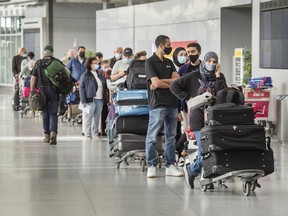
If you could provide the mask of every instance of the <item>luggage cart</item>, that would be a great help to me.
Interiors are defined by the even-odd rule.
[[[235,178],[240,178],[242,182],[242,189],[243,193],[245,196],[249,196],[251,191],[255,190],[257,186],[257,181],[259,178],[264,176],[265,174],[263,170],[253,169],[247,169],[245,170],[240,170],[229,172],[214,178],[204,178],[203,175],[203,171],[202,169],[200,180],[200,185],[202,192],[206,192],[208,188],[208,185],[212,183],[218,183],[219,187],[226,188],[225,181]]]
[[[274,132],[274,127],[273,123],[269,121],[269,117],[268,113],[269,113],[270,92],[271,88],[267,88],[257,89],[256,91],[251,88],[246,88],[244,89],[245,101],[245,105],[247,104],[251,104],[253,109],[254,109],[255,115],[255,123],[261,125],[265,126],[265,130],[267,134],[267,135],[272,136]]]

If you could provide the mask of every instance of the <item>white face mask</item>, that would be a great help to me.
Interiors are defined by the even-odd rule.
[[[177,56],[178,61],[180,64],[184,64],[186,62],[187,58],[186,56]]]
[[[122,57],[122,54],[116,53],[115,55],[115,59],[118,60]]]

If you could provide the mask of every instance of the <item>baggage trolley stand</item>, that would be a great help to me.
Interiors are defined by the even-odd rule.
[[[245,96],[245,104],[251,104],[253,109],[254,109],[255,115],[255,123],[259,125],[263,125],[267,134],[267,135],[272,136],[274,132],[273,129],[274,128],[272,122],[268,120],[269,118],[268,114],[269,110],[270,92],[270,88],[267,88],[263,89],[259,89],[256,91],[252,89],[248,89],[244,90]]]
[[[257,181],[259,178],[264,176],[265,174],[263,170],[255,169],[246,169],[244,170],[240,170],[229,172],[225,174],[218,176],[214,178],[204,178],[203,175],[203,171],[202,169],[200,180],[200,186],[202,191],[204,192],[209,188],[207,188],[209,184],[213,183],[218,182],[218,185],[223,188],[227,188],[227,186],[223,183],[227,180],[238,177],[241,179],[242,183],[242,189],[243,193],[245,196],[249,196],[250,192],[255,190],[257,185]]]

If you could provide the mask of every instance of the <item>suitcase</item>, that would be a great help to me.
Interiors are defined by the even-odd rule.
[[[147,132],[148,125],[149,121],[149,116],[147,115],[144,115],[140,116],[120,116],[116,118],[115,123],[115,132],[116,134],[123,133],[142,134],[146,134]]]
[[[146,135],[142,134],[138,134],[122,133],[123,134],[118,134],[117,143],[118,141],[118,148],[119,152],[127,152],[135,150],[145,150],[145,147]],[[159,152],[163,152],[164,148],[164,139],[161,135],[157,137],[157,142],[155,145],[157,151]]]
[[[213,178],[226,173],[239,170],[250,169],[256,169],[263,170],[266,175],[270,174],[274,172],[274,163],[273,152],[270,148],[269,150],[265,150],[261,151],[262,150],[252,151],[247,150],[245,151],[225,151],[211,152],[208,156],[203,158],[203,174],[204,178]]]
[[[267,150],[265,132],[264,126],[260,125],[223,125],[221,126],[207,126],[201,129],[202,150],[202,154],[207,154],[205,153],[211,152],[227,150],[231,151],[233,150],[237,151],[238,150]]]
[[[254,124],[254,116],[255,114],[253,108],[242,105],[236,105],[233,103],[226,103],[222,104],[218,104],[211,107],[205,110],[205,115],[206,119],[205,124],[208,125],[250,125]]]
[[[148,96],[146,88],[145,90],[131,90],[119,91],[117,94],[115,103],[116,113],[118,116],[122,116],[143,115],[149,115]]]

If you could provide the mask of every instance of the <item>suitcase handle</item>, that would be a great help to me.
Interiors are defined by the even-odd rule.
[[[206,136],[202,136],[200,139],[200,140],[204,140],[208,139],[208,135],[204,135]]]
[[[266,148],[269,150],[271,150],[271,138],[272,137],[268,136],[266,138]]]

